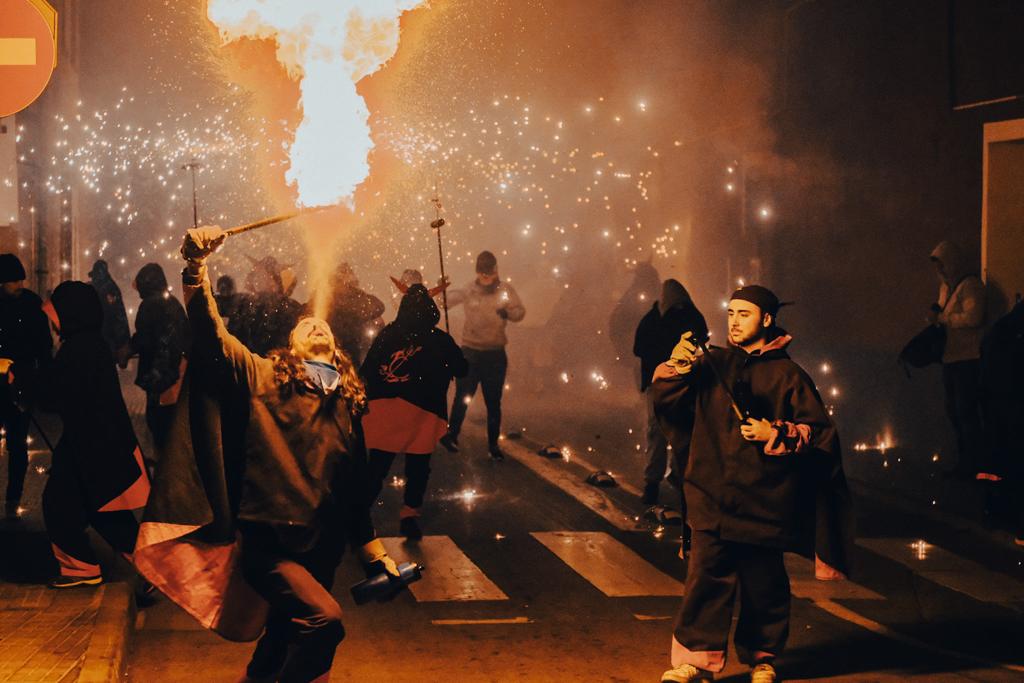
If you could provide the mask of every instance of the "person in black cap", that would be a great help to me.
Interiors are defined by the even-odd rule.
[[[450,452],[458,452],[458,437],[470,403],[479,385],[482,389],[487,412],[487,433],[489,454],[495,460],[504,460],[504,455],[499,446],[501,418],[501,401],[507,368],[507,357],[505,352],[507,323],[522,321],[526,311],[517,294],[510,284],[499,279],[496,256],[489,251],[482,251],[476,259],[476,280],[462,288],[450,290],[447,296],[449,307],[465,304],[465,319],[462,338],[462,350],[469,364],[468,374],[457,380],[448,432],[440,441]]]
[[[107,342],[119,366],[126,367],[130,352],[130,342],[131,334],[121,290],[109,272],[108,263],[104,260],[97,260],[89,273],[90,282],[99,295],[103,310],[102,327],[102,335]]]
[[[5,500],[5,513],[8,520],[17,520],[28,460],[27,437],[38,372],[48,365],[51,359],[52,341],[48,320],[42,309],[42,302],[38,295],[25,288],[26,272],[19,258],[11,253],[0,254],[0,425],[6,432],[5,442],[8,455],[8,477]]]
[[[782,552],[795,550],[817,558],[816,575],[822,579],[841,579],[846,571],[850,537],[849,497],[843,474],[837,431],[811,379],[785,352],[792,338],[776,324],[780,301],[770,290],[754,284],[735,291],[728,305],[728,346],[700,354],[692,331],[683,335],[668,361],[657,367],[651,389],[656,411],[671,441],[680,424],[693,431],[684,485],[692,540],[684,596],[672,643],[672,668],[663,674],[662,681],[676,683],[701,680],[723,669],[734,604],[741,595],[734,641],[741,660],[752,665],[752,683],[771,683],[775,680],[774,659],[782,653],[789,631],[790,589]]]

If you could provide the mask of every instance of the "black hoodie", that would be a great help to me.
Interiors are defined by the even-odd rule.
[[[169,292],[166,278],[161,267],[154,262],[144,266],[136,275],[135,286],[142,300],[135,321],[135,333],[131,341],[133,350],[140,356],[135,383],[146,391],[151,400],[173,386],[179,379],[181,361],[189,346],[190,335],[185,311],[180,302]]]
[[[84,486],[87,502],[92,510],[98,510],[130,487],[143,474],[134,455],[137,441],[122,395],[112,353],[101,332],[103,315],[100,299],[94,287],[82,282],[63,282],[53,293],[52,302],[60,323],[62,344],[53,362],[44,373],[40,391],[40,408],[59,414],[63,423],[61,438],[55,449],[53,463],[54,475],[73,476]]]
[[[384,328],[374,341],[361,368],[361,373],[365,380],[368,399],[399,398],[447,420],[446,393],[451,378],[465,376],[468,366],[461,350],[450,335],[436,327],[440,317],[438,308],[423,285],[415,284],[410,287],[402,300],[395,320]]]

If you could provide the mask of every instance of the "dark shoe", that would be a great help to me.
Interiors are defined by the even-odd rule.
[[[438,441],[449,453],[456,453],[459,451],[457,437],[451,434],[446,434]]]
[[[102,575],[95,575],[93,576],[84,576],[80,577],[72,576],[61,576],[50,582],[49,587],[55,589],[62,589],[73,588],[83,586],[95,586],[102,583]]]
[[[649,482],[644,485],[643,494],[641,500],[642,504],[646,506],[653,506],[657,504],[659,495],[660,482]]]
[[[418,517],[411,516],[400,519],[400,534],[410,540],[419,540],[422,538],[423,534],[418,522]]]
[[[493,461],[502,461],[505,459],[505,455],[499,447],[495,445],[489,448],[489,454]]]

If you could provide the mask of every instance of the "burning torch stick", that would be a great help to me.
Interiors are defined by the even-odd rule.
[[[447,288],[444,264],[441,232],[441,228],[445,225],[445,220],[440,216],[442,206],[438,196],[434,196],[431,200],[435,207],[436,213],[436,219],[430,223],[430,228],[437,230],[437,239],[442,285],[442,300],[445,317],[445,322],[446,332],[450,332],[448,303],[447,300]],[[435,195],[437,194],[435,185]]]
[[[231,236],[291,219],[303,215],[321,212],[334,207],[332,206],[322,206],[320,207],[309,208],[278,215],[253,222],[225,229],[224,231],[227,236]]]

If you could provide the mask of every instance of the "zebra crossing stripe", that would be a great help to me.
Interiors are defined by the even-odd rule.
[[[915,574],[944,587],[966,595],[978,601],[997,604],[1019,612],[1024,604],[1024,584],[1006,575],[991,570],[977,563],[921,539],[899,538],[863,538],[857,540],[857,544],[875,553],[896,561],[911,569]]]
[[[830,581],[821,581],[816,579],[814,573],[814,561],[796,554],[786,553],[784,559],[786,569],[790,579],[791,593],[794,597],[815,601],[842,599],[885,600],[883,596],[850,580]]]
[[[622,543],[603,532],[582,532],[558,531],[554,532],[532,532],[531,535],[605,595],[611,597],[658,596],[682,596],[683,584],[657,569]]]
[[[409,590],[418,602],[509,600],[508,596],[481,571],[458,547],[449,536],[424,536],[419,542],[407,542],[404,538],[392,537],[381,539],[389,555],[398,563],[410,561],[423,565],[425,569],[422,579],[410,585]]]

